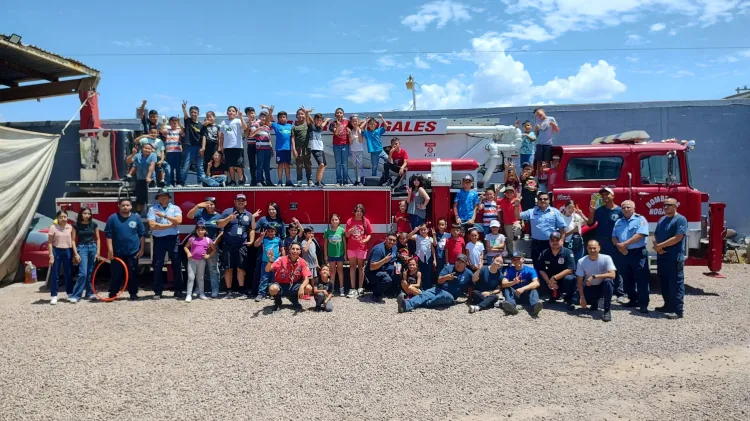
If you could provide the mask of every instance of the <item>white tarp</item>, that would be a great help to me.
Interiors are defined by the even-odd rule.
[[[54,159],[60,136],[26,131],[0,126],[0,281],[12,278],[16,272],[24,239],[48,181],[54,164]]]

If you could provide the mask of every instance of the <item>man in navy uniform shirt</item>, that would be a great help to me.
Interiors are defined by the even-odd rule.
[[[644,314],[648,314],[649,294],[649,278],[650,274],[648,262],[648,253],[646,246],[649,229],[647,219],[635,212],[635,205],[633,201],[627,200],[621,203],[623,217],[616,222],[612,234],[612,244],[616,246],[619,258],[623,262],[622,274],[625,291],[630,301],[623,306],[627,307],[639,307],[639,311]]]
[[[549,240],[550,248],[543,251],[537,264],[536,269],[540,278],[540,282],[546,283],[552,292],[552,296],[551,301],[553,302],[562,296],[568,308],[572,307],[573,297],[575,290],[576,279],[575,274],[576,264],[572,250],[563,247],[561,234],[555,231],[550,234]]]
[[[656,228],[653,241],[653,247],[657,254],[657,273],[660,280],[661,292],[665,303],[663,307],[657,307],[655,311],[664,312],[668,319],[683,318],[684,294],[684,259],[685,237],[687,233],[688,226],[686,218],[677,212],[677,201],[673,198],[667,198],[663,203],[665,216],[660,219]]]

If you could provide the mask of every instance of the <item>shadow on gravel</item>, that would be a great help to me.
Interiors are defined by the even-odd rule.
[[[687,284],[685,284],[685,293],[686,295],[707,296],[713,296],[717,297],[721,295],[718,294],[713,292],[706,292],[704,289],[700,288],[696,288],[691,286]]]

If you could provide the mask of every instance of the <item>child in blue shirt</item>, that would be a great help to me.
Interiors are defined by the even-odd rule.
[[[290,165],[293,152],[296,159],[297,152],[293,143],[292,136],[293,125],[288,122],[288,114],[284,111],[280,111],[276,117],[278,121],[274,121],[273,112],[273,105],[269,110],[270,127],[274,131],[276,140],[276,161],[278,166],[277,170],[278,182],[278,186],[283,186],[282,179],[282,171],[285,175],[286,179],[286,186],[295,187],[290,178]]]
[[[380,160],[387,163],[388,155],[384,152],[382,142],[382,136],[386,131],[386,122],[381,114],[377,114],[383,124],[380,127],[376,119],[368,117],[365,130],[364,130],[363,134],[367,144],[368,152],[370,153],[371,167],[371,176],[376,176]]]
[[[258,294],[255,300],[257,302],[261,301],[264,297],[268,296],[268,287],[273,276],[273,272],[268,272],[264,269],[269,261],[267,254],[269,250],[273,250],[274,261],[285,254],[284,248],[282,246],[282,240],[276,236],[276,232],[279,227],[277,223],[271,223],[266,226],[265,232],[261,231],[262,235],[255,240],[254,247],[263,247],[260,251],[262,258],[262,263],[260,279],[255,282],[258,284]]]

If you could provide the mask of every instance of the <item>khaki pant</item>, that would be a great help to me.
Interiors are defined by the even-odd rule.
[[[511,256],[514,250],[513,242],[516,237],[520,238],[522,232],[520,222],[517,222],[512,225],[504,225],[503,228],[504,234],[506,238],[506,250],[509,256]]]
[[[310,181],[312,176],[311,154],[311,150],[308,148],[297,148],[297,152],[298,156],[295,160],[297,177],[297,181],[302,181],[303,169],[304,168],[307,181]]]

